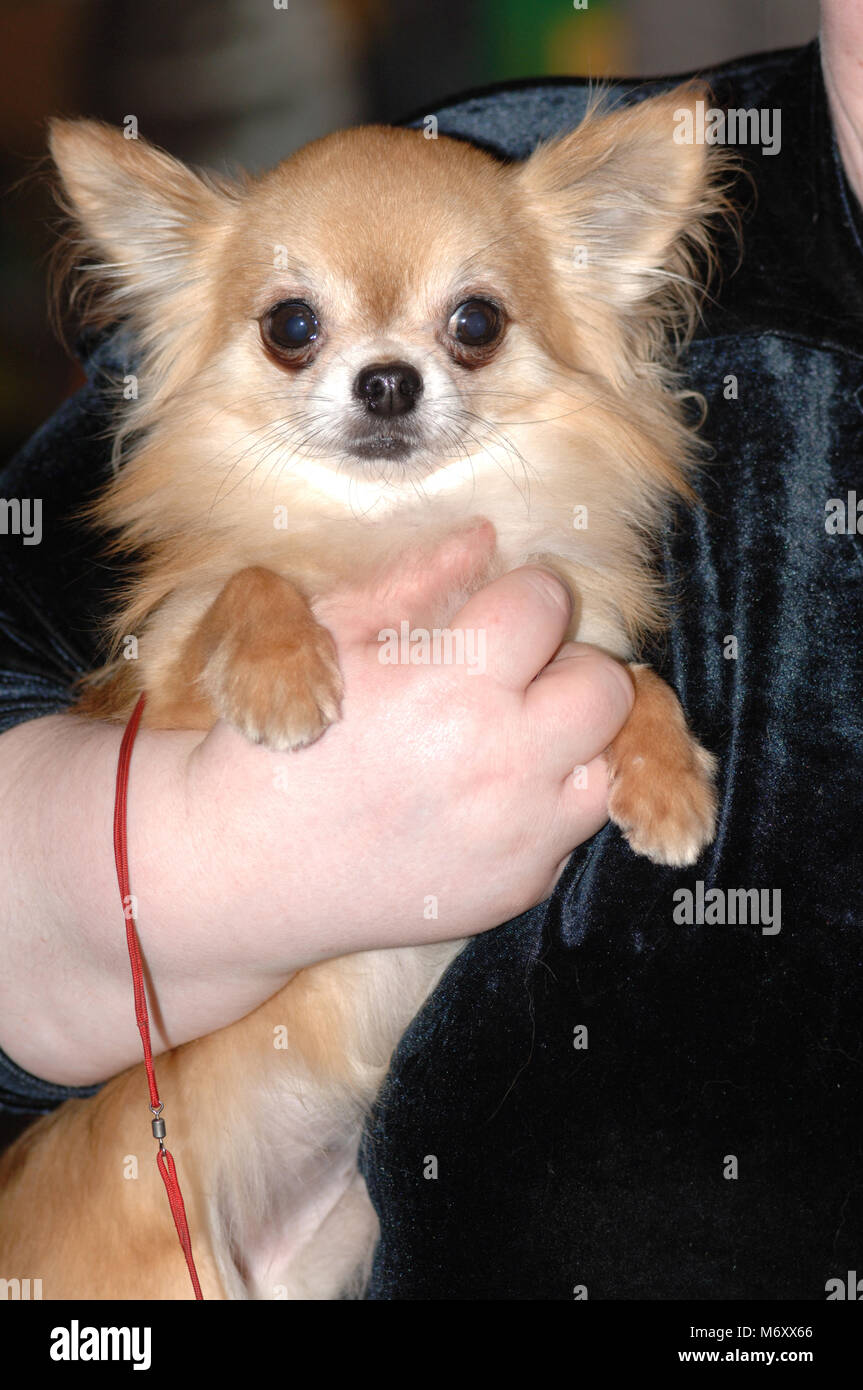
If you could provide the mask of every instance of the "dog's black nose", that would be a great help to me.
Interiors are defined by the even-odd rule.
[[[363,402],[369,412],[384,417],[403,415],[413,410],[423,388],[422,378],[415,368],[406,363],[393,362],[372,365],[360,371],[354,383],[354,395]]]

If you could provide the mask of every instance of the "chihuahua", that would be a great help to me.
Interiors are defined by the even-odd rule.
[[[209,730],[220,718],[272,749],[301,751],[339,718],[342,682],[334,640],[315,615],[315,602],[480,519],[494,530],[493,561],[474,586],[531,560],[553,567],[574,594],[569,638],[595,644],[629,666],[636,690],[632,715],[607,752],[610,816],[636,852],[664,865],[692,864],[715,832],[714,758],[693,738],[675,694],[637,658],[640,643],[666,621],[653,548],[673,504],[688,501],[700,447],[675,362],[698,317],[717,222],[727,216],[727,153],[678,139],[679,119],[706,91],[689,84],[623,108],[595,101],[577,130],[543,143],[524,162],[504,162],[474,145],[419,130],[371,125],[312,142],[262,177],[221,178],[194,172],[160,150],[95,121],[54,121],[50,142],[72,227],[72,298],[90,325],[125,324],[134,345],[138,396],[117,412],[114,477],[94,507],[95,519],[138,564],[113,618],[114,653],[86,683],[76,711],[90,718],[125,721],[143,691],[150,728]],[[362,1128],[398,1040],[463,943],[357,953],[301,970],[275,997],[238,1023],[164,1054],[158,1065],[185,1197],[204,1297],[326,1299],[363,1296],[379,1227],[356,1161]],[[141,1065],[113,1079],[91,1100],[71,1100],[27,1131],[1,1163],[0,1272],[38,1270],[46,1298],[178,1298],[192,1296],[159,1176],[122,1181],[121,1158],[139,1147],[147,1089]],[[290,1052],[273,1050],[273,1027],[289,1021]],[[122,660],[121,638],[138,635],[139,660]]]

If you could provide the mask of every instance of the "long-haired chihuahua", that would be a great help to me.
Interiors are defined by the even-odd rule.
[[[692,864],[715,830],[714,758],[693,738],[674,693],[637,658],[640,642],[666,620],[653,547],[673,504],[689,500],[699,444],[675,361],[695,322],[711,258],[712,228],[727,213],[727,156],[718,148],[679,140],[680,114],[706,93],[692,83],[622,108],[596,101],[580,125],[517,163],[424,130],[370,126],[316,140],[261,177],[219,178],[193,171],[155,147],[94,121],[54,121],[50,143],[70,217],[72,301],[91,325],[125,324],[134,349],[138,399],[118,405],[114,475],[93,516],[137,565],[113,615],[114,656],[85,683],[76,712],[91,718],[124,721],[144,691],[150,728],[207,730],[220,718],[272,749],[300,751],[339,718],[342,684],[335,642],[314,614],[316,600],[481,517],[495,529],[494,561],[479,582],[532,560],[552,566],[574,594],[570,633],[628,663],[637,692],[631,717],[608,751],[610,815],[635,851],[662,865]],[[159,1062],[191,1230],[205,1297],[327,1299],[363,1295],[378,1223],[356,1163],[361,1129],[400,1036],[462,943],[360,953],[303,969],[276,997],[237,1024],[163,1055]],[[158,1174],[122,1182],[118,1158],[139,1144],[147,1082],[140,1066],[112,1079],[92,1100],[71,1100],[25,1133],[1,1164],[0,1271],[38,1270],[46,1298],[187,1298],[191,1291]],[[272,1024],[289,1021],[290,1053],[272,1049]],[[136,633],[140,659],[123,661],[118,644]],[[287,521],[274,526],[274,498]]]

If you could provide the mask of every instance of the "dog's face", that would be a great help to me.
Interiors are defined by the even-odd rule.
[[[308,456],[343,471],[393,478],[425,475],[446,461],[485,446],[489,432],[510,417],[529,418],[544,402],[554,350],[549,337],[566,326],[556,301],[549,253],[508,178],[494,161],[465,145],[424,139],[420,133],[371,128],[332,137],[286,162],[251,190],[242,218],[223,246],[221,299],[225,341],[214,348],[223,384],[243,382],[250,398],[260,391],[264,410],[285,406],[285,437]]]
[[[592,115],[578,131],[541,148],[523,164],[504,164],[468,144],[384,126],[361,128],[316,141],[261,178],[230,182],[201,177],[153,147],[91,122],[57,122],[52,129],[52,150],[91,262],[83,278],[96,288],[97,315],[129,318],[141,350],[139,424],[184,430],[189,439],[205,441],[216,472],[230,459],[255,473],[309,467],[409,486],[456,461],[510,452],[541,422],[585,413],[600,399],[631,397],[646,381],[659,339],[692,302],[685,281],[688,251],[714,207],[707,149],[675,142],[675,115],[702,94],[690,86],[621,111]]]

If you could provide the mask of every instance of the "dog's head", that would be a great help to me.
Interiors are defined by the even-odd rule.
[[[722,200],[719,151],[680,140],[681,117],[704,92],[690,85],[623,109],[594,108],[576,131],[541,146],[524,163],[505,163],[468,144],[420,131],[374,126],[331,135],[306,147],[260,178],[219,179],[194,172],[144,141],[90,121],[54,121],[50,146],[77,229],[77,288],[94,321],[128,320],[140,350],[138,401],[128,412],[129,429],[181,430],[210,455],[216,473],[241,457],[244,471],[315,468],[410,484],[458,459],[492,451],[540,421],[574,415],[614,400],[637,412],[639,396],[662,390],[670,340],[690,326],[699,296],[691,270]]]

